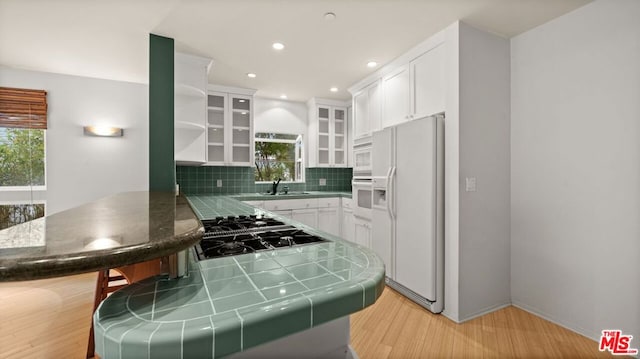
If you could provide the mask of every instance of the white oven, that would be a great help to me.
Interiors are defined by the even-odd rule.
[[[352,182],[353,212],[355,216],[371,220],[372,214],[373,185],[371,177],[354,176]]]
[[[371,176],[372,170],[372,148],[371,143],[366,144],[354,146],[353,153],[354,158],[353,161],[353,170],[354,176]]]

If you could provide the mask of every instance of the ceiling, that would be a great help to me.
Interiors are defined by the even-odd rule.
[[[149,32],[176,39],[176,50],[213,58],[214,64],[209,75],[209,83],[257,89],[256,95],[274,98],[287,93],[289,100],[305,101],[314,96],[343,100],[350,98],[347,88],[375,70],[366,67],[367,61],[374,60],[383,65],[441,29],[460,19],[472,25],[506,37],[512,37],[586,4],[589,0],[284,0],[0,0],[0,64],[17,68],[133,82],[147,83]],[[270,46],[276,41],[285,44],[284,50],[276,51]],[[332,21],[325,20],[323,14],[333,12],[338,16]],[[258,76],[252,80],[245,75],[250,71]],[[328,90],[335,86],[340,90],[335,94]]]

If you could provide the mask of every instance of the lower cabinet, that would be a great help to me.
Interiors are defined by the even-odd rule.
[[[354,241],[355,235],[355,230],[353,220],[353,212],[351,208],[351,199],[345,198],[341,209],[341,199],[336,197],[328,198],[297,199],[281,200],[247,201],[244,203],[260,208],[262,208],[284,217],[289,218],[304,224],[350,241]]]
[[[371,224],[370,220],[361,218],[354,215],[354,224],[355,230],[354,241],[355,243],[366,247],[371,249]]]
[[[297,221],[314,228],[318,228],[317,217],[317,209],[295,209],[291,211],[291,219]]]
[[[342,216],[341,237],[344,239],[349,241],[354,242],[355,238],[355,228],[353,211],[351,208],[347,208],[343,207],[342,210]]]
[[[339,207],[335,207],[331,208],[318,208],[318,229],[340,237],[341,235],[341,229],[339,211]]]

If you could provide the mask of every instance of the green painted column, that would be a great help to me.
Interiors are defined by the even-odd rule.
[[[149,69],[149,191],[174,191],[176,181],[174,151],[174,39],[150,34]]]

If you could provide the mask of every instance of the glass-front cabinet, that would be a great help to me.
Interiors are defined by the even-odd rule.
[[[251,96],[219,92],[209,92],[208,97],[207,153],[207,160],[208,164],[222,165],[253,166],[253,118],[252,113],[253,97]]]
[[[337,107],[321,105],[316,105],[317,134],[317,167],[345,167],[347,163],[346,148],[347,108],[343,107]]]

